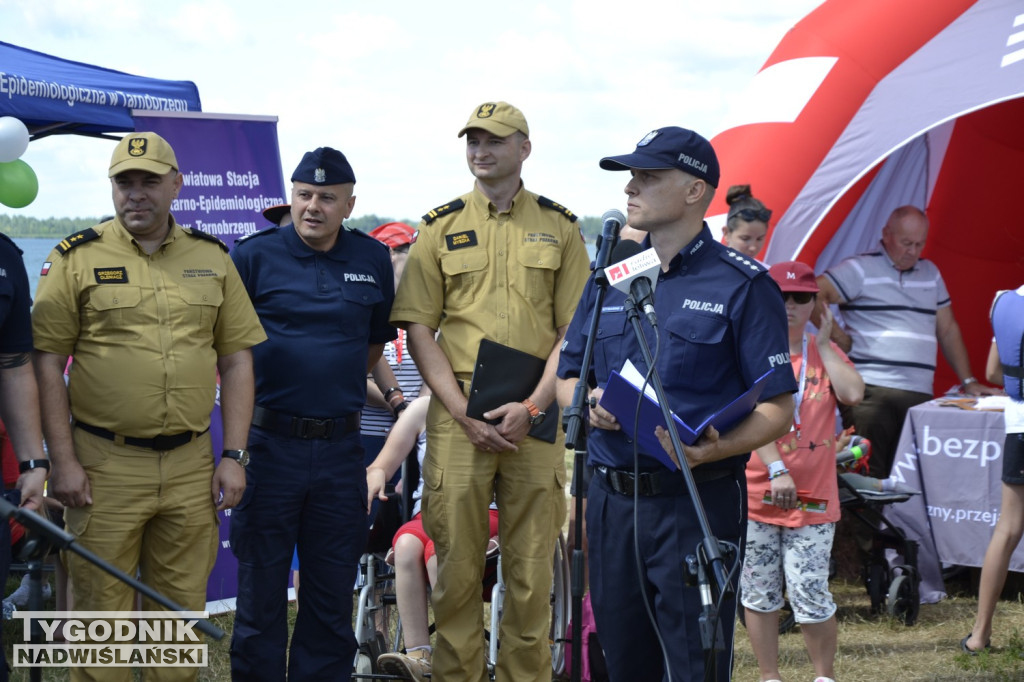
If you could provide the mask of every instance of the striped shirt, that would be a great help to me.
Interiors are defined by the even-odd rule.
[[[884,249],[879,252],[858,255],[845,260],[825,273],[840,295],[839,307],[852,340],[852,347],[849,356],[867,384],[932,394],[938,344],[936,334],[936,310],[950,306],[950,297],[940,273],[932,262],[921,258],[912,270],[898,271]]]
[[[386,343],[383,355],[394,373],[406,401],[410,402],[418,396],[423,383],[422,378],[408,351],[405,329],[398,329],[399,337]],[[360,434],[366,436],[386,437],[395,421],[390,409],[365,405],[362,412]]]

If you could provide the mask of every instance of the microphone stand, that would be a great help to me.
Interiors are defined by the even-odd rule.
[[[712,532],[691,471],[686,464],[685,456],[662,383],[654,365],[654,360],[640,322],[640,313],[632,295],[626,297],[627,318],[630,323],[646,364],[651,370],[651,380],[672,444],[683,477],[702,533],[702,540],[696,550],[696,556],[686,557],[686,571],[688,576],[696,577],[703,608],[699,626],[703,647],[706,653],[705,679],[716,679],[717,658],[714,652],[721,647],[722,638],[718,634],[720,623],[717,607],[708,578],[709,568],[719,595],[726,596],[734,593],[725,564],[719,542]]]
[[[611,241],[607,248],[598,247],[599,259],[595,264],[594,277],[597,293],[582,360],[579,380],[575,386],[572,403],[563,409],[563,423],[566,436],[566,448],[574,450],[573,477],[577,484],[575,499],[575,525],[573,531],[574,544],[571,561],[571,655],[573,664],[570,678],[571,682],[580,682],[582,671],[582,604],[584,592],[585,561],[583,551],[583,493],[584,469],[587,458],[586,435],[584,428],[584,418],[588,389],[588,380],[601,312],[609,284],[605,271],[612,251],[617,244],[619,228],[615,226],[610,234],[602,237]]]
[[[35,568],[30,568],[30,609],[37,611],[42,611],[41,582],[41,559],[51,547],[70,550],[169,610],[177,612],[189,611],[150,587],[140,582],[76,543],[75,538],[40,515],[17,506],[0,495],[0,518],[12,519],[24,526],[27,532],[37,535],[27,543],[26,552],[37,561]],[[226,633],[205,619],[196,621],[196,629],[216,640],[221,640]],[[33,643],[37,643],[37,637],[42,634],[37,623],[34,619],[31,628]],[[30,672],[33,680],[39,679],[41,668],[33,667]]]

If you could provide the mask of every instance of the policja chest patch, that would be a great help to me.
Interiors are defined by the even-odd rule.
[[[98,284],[119,283],[128,283],[128,277],[126,267],[118,267],[94,268],[94,276]]]

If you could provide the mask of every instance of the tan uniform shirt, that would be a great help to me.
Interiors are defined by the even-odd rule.
[[[483,194],[475,190],[459,199],[465,207],[445,213],[431,222],[421,222],[416,242],[412,246],[390,318],[392,324],[403,327],[415,322],[440,331],[439,343],[458,378],[471,376],[480,340],[486,338],[545,359],[552,352],[557,328],[569,323],[589,273],[589,258],[579,229],[559,207],[542,207],[536,194],[520,188],[508,212],[499,213]]]
[[[126,436],[146,437],[207,429],[215,399],[217,358],[251,347],[267,338],[228,253],[219,244],[193,236],[175,223],[161,247],[154,254],[146,254],[116,219],[92,228],[99,236],[90,239],[89,230],[69,238],[51,252],[40,281],[33,312],[33,330],[36,350],[75,357],[68,387],[73,418]]]

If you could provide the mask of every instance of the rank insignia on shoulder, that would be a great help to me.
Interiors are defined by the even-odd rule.
[[[94,228],[88,228],[71,235],[60,241],[55,248],[62,255],[71,249],[101,236]]]
[[[240,244],[256,237],[272,234],[280,229],[278,226],[269,226],[269,227],[247,234],[236,239],[235,244]]]
[[[749,276],[752,277],[760,273],[767,272],[767,268],[762,265],[756,260],[745,256],[731,249],[728,249],[722,252],[721,258]]]
[[[182,227],[184,231],[191,236],[215,243],[225,252],[229,252],[228,246],[216,236],[195,228]]]
[[[540,206],[563,213],[571,222],[577,222],[577,216],[567,208],[556,202],[543,196],[538,196],[538,202]]]
[[[453,212],[460,210],[465,207],[465,202],[461,199],[456,200],[433,209],[423,216],[422,219],[426,224],[430,224],[438,218]]]

